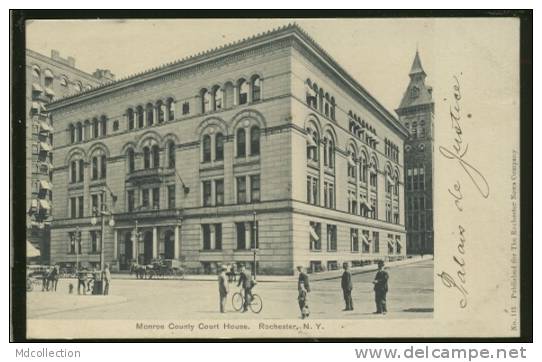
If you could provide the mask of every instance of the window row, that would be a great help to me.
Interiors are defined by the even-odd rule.
[[[247,175],[245,176],[239,176],[235,178],[236,194],[236,198],[235,202],[238,204],[261,202],[261,196],[260,175]],[[208,180],[202,181],[202,204],[204,207],[213,206],[220,206],[224,205],[224,179],[215,179],[213,180]]]
[[[153,126],[155,124],[159,124],[175,120],[175,101],[171,98],[167,98],[165,101],[159,100],[154,103],[148,103],[145,105],[140,105],[134,108],[127,108],[126,115],[128,123],[128,129],[130,130]],[[185,110],[183,104],[183,115]]]
[[[91,158],[91,180],[105,179],[107,176],[107,158],[105,154],[100,155],[96,155]],[[83,159],[79,159],[77,160],[72,160],[69,165],[70,171],[70,178],[69,176],[70,183],[76,183],[84,181],[85,164]]]
[[[234,230],[235,230],[235,250],[247,250],[259,248],[258,235],[258,222],[251,221],[249,222],[236,222]],[[202,251],[222,250],[223,248],[222,224],[218,223],[212,224],[202,224],[201,229]]]
[[[371,197],[370,201],[363,195],[359,195],[359,203],[355,191],[350,190],[347,192],[348,202],[348,213],[362,216],[367,218],[376,219],[377,217],[377,205],[375,197]]]
[[[426,127],[424,119],[419,121],[421,122],[413,121],[410,125],[409,121],[405,122],[405,128],[409,131],[410,135],[410,137],[414,139],[421,138],[425,138],[426,136]]]
[[[422,231],[431,230],[433,226],[432,223],[431,213],[415,212],[407,213],[407,226],[408,230]]]
[[[422,165],[422,167],[408,168],[406,174],[407,175],[406,180],[406,191],[419,190],[425,190],[426,181],[425,178],[425,169]]]
[[[362,120],[360,121],[353,118],[358,116],[352,114],[350,110],[349,114],[351,118],[349,122],[349,132],[355,137],[363,142],[367,144],[372,148],[375,149],[380,141],[379,140],[376,133],[376,130],[368,123]]]
[[[385,156],[397,163],[399,162],[399,147],[396,145],[391,141],[386,138],[385,141]]]
[[[126,208],[128,212],[153,209],[156,210],[163,208],[161,204],[161,195],[159,187],[145,187],[138,189],[131,189],[127,190],[126,203]],[[170,184],[165,187],[166,195],[166,205],[167,209],[176,209],[176,184]]]
[[[84,245],[84,241],[82,238],[82,233],[79,231],[73,231],[68,233],[68,244],[67,253],[75,255],[76,254],[82,255],[85,247]],[[88,254],[95,254],[100,253],[101,239],[101,231],[92,230],[88,232],[89,237],[88,240],[88,246],[86,250]]]
[[[407,210],[425,210],[426,207],[425,196],[423,195],[419,196],[413,196],[407,197]]]
[[[350,228],[351,252],[360,252],[365,254],[376,253],[380,253],[380,236],[379,232],[373,231],[372,234],[372,238],[369,230],[361,230],[357,228]]]
[[[86,120],[83,122],[78,122],[74,124],[69,124],[68,129],[71,144],[82,142],[87,140],[94,139],[107,136],[108,120],[106,116],[102,116],[99,118],[96,117],[91,120]]]
[[[201,103],[201,113],[205,114],[205,113],[217,111],[235,106],[256,102],[262,100],[262,79],[257,74],[248,79],[242,78],[234,82],[227,82],[222,86],[216,85],[209,88],[204,88],[200,90],[199,95]]]
[[[82,81],[73,81],[72,83],[66,75],[60,75],[58,77],[60,85],[64,88],[68,88],[70,83],[74,84],[73,85],[74,92],[79,92],[84,89],[89,91],[92,87],[89,83],[83,87]],[[43,72],[43,76],[44,82],[45,87],[51,87],[54,85],[55,75],[50,69],[46,68]],[[32,75],[35,81],[41,83],[42,73],[41,68],[37,65],[32,65]]]
[[[307,105],[312,108],[322,113],[327,117],[333,120],[336,120],[336,107],[335,98],[328,93],[315,82],[314,83],[308,78],[305,83],[306,101]]]

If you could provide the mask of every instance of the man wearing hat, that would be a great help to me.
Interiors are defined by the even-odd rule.
[[[227,296],[229,291],[228,279],[226,273],[227,267],[223,264],[220,269],[220,273],[218,277],[219,296],[220,298],[220,311],[221,313],[225,313],[225,309]]]
[[[298,282],[298,303],[300,310],[301,314],[301,318],[304,319],[308,317],[310,312],[309,313],[308,298],[308,293],[311,291],[309,281],[309,276],[304,272],[304,268],[301,266],[296,266],[299,273]]]
[[[341,280],[341,287],[343,291],[343,295],[345,303],[345,309],[342,311],[353,311],[352,288],[353,290],[352,280],[352,276],[350,271],[348,262],[344,262],[343,265],[344,272],[343,272]]]
[[[384,269],[384,263],[381,259],[378,263],[378,270],[373,281],[375,294],[376,310],[375,314],[387,314],[386,295],[388,291],[388,281],[389,277],[388,273]]]

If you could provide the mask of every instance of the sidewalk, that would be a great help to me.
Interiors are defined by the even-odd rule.
[[[320,281],[340,278],[343,272],[342,268],[337,270],[314,273],[310,274],[310,281]],[[257,277],[258,282],[297,282],[297,275],[285,276],[259,275]],[[423,258],[419,256],[413,256],[410,258],[399,261],[389,262],[385,263],[387,268],[391,268],[423,261],[431,260],[432,256],[428,255]],[[185,275],[184,280],[193,281],[211,281],[216,282],[218,276],[214,275]],[[352,267],[350,270],[353,275],[358,274],[376,271],[378,268],[377,263],[360,267]],[[136,280],[135,274],[130,275],[129,273],[116,273],[111,275],[113,279],[131,279]],[[156,280],[179,280],[179,278],[156,278]]]

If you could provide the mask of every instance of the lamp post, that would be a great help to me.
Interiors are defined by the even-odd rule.
[[[104,257],[104,238],[105,220],[105,216],[110,216],[109,223],[109,227],[114,227],[115,223],[112,212],[106,210],[105,205],[102,204],[101,211],[94,207],[93,214],[91,220],[91,224],[94,226],[98,223],[97,216],[100,216],[101,225],[100,240],[100,270],[104,271],[104,266],[105,262]]]
[[[256,258],[258,242],[258,237],[256,219],[256,211],[253,211],[253,227],[254,237],[253,256],[253,271],[254,279],[256,279],[257,273],[256,268],[257,270],[256,263]]]
[[[74,249],[76,252],[76,271],[80,270],[79,269],[79,254],[81,250],[81,234],[79,226],[77,226],[76,229],[75,238],[75,242]]]

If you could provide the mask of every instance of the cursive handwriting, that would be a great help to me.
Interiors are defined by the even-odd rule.
[[[460,102],[462,98],[460,83],[458,77],[454,75],[454,83],[452,87],[453,91],[453,102],[449,108],[449,112],[452,129],[455,134],[453,141],[452,150],[443,146],[439,146],[439,151],[441,155],[448,159],[457,161],[468,176],[479,192],[484,198],[488,198],[490,191],[489,185],[486,178],[479,170],[466,160],[466,158],[469,148],[468,143],[464,145],[463,132],[461,125],[461,113]]]
[[[441,279],[444,286],[455,289],[461,294],[461,298],[459,304],[461,308],[466,308],[468,292],[466,288],[467,278],[466,267],[466,263],[464,259],[466,238],[465,235],[466,229],[460,225],[458,226],[459,234],[457,248],[458,254],[453,257],[453,259],[456,265],[457,269],[455,273],[457,277],[457,281],[453,276],[444,271],[436,275]]]

